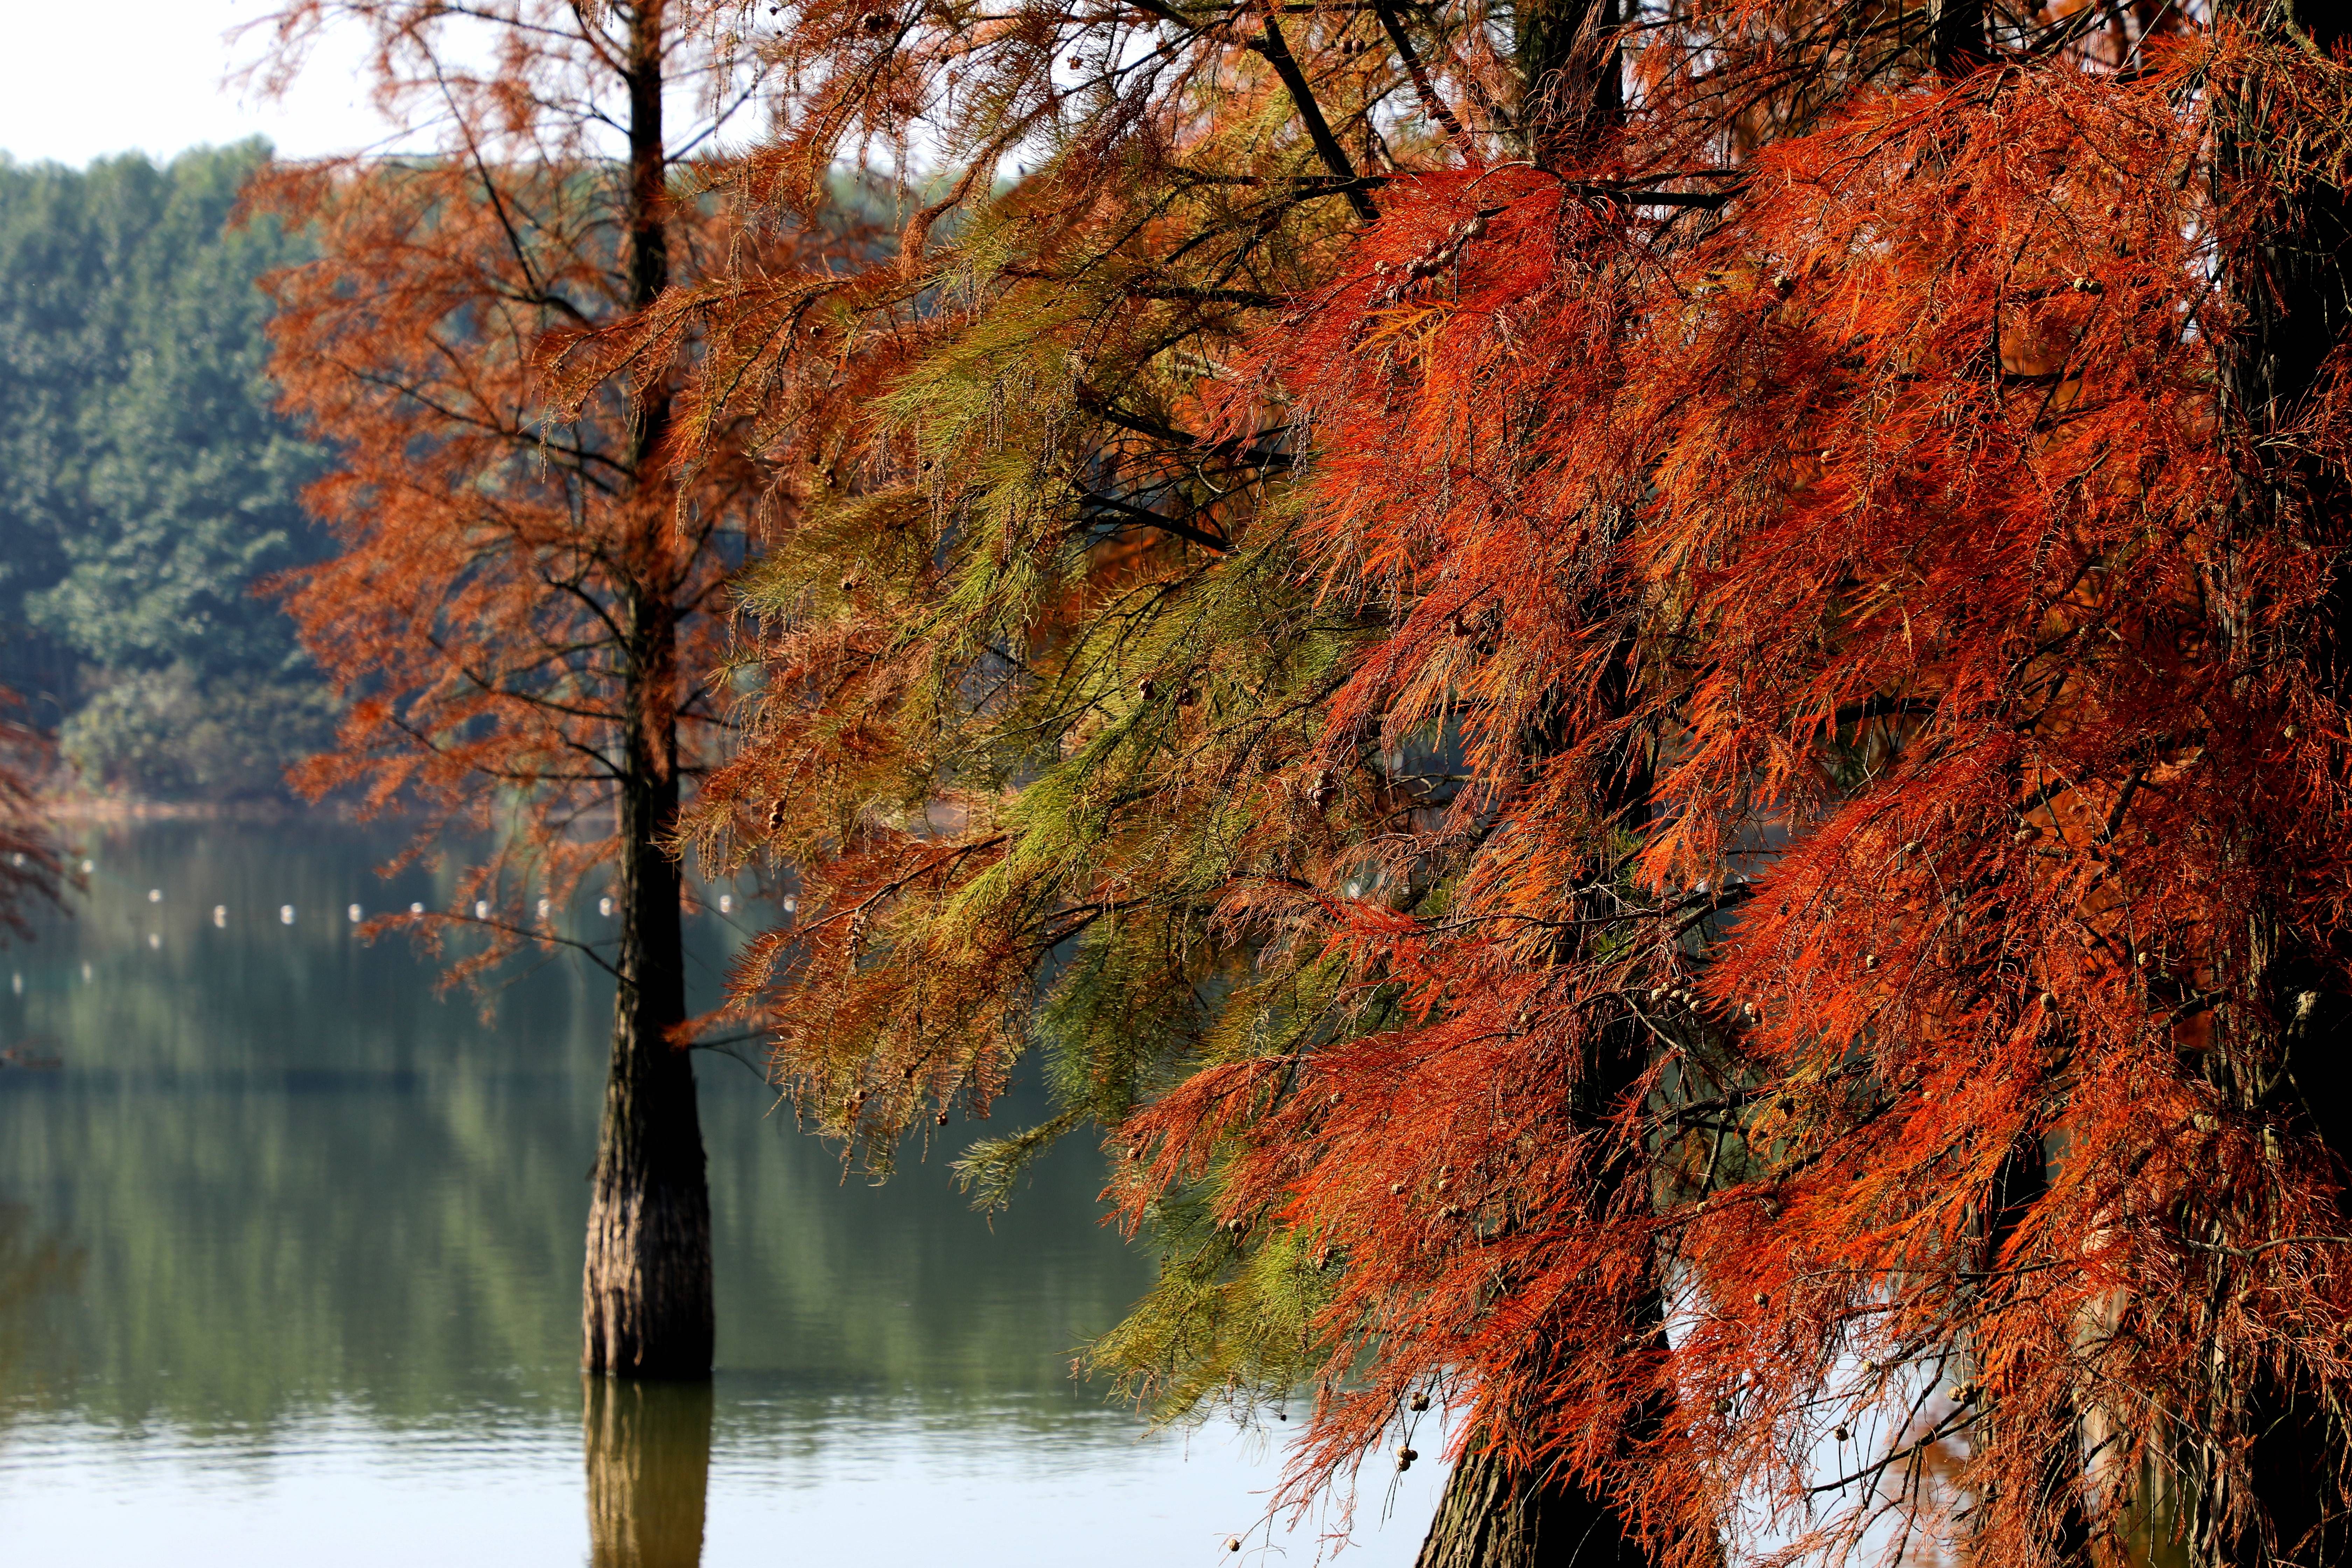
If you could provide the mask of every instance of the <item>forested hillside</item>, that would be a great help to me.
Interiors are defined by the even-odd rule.
[[[87,786],[158,797],[239,797],[276,793],[285,763],[325,735],[330,702],[276,606],[250,592],[263,576],[317,554],[318,542],[296,499],[319,457],[271,408],[262,331],[268,307],[254,279],[303,255],[303,242],[272,222],[231,226],[241,183],[269,154],[258,142],[189,152],[160,169],[138,154],[96,163],[84,171],[0,162],[0,676],[58,736]]]

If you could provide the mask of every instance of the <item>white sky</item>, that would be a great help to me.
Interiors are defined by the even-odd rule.
[[[95,157],[135,150],[163,160],[190,146],[265,136],[285,155],[296,157],[357,150],[384,134],[356,74],[357,53],[327,42],[285,101],[266,104],[226,81],[232,70],[257,54],[257,39],[233,48],[223,36],[238,25],[273,13],[278,0],[1,0],[12,67],[7,89],[0,93],[0,149],[21,163],[49,160],[79,166]]]

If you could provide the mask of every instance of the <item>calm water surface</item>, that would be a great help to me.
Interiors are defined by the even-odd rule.
[[[36,942],[0,952],[0,1045],[39,1065],[0,1066],[0,1560],[11,1564],[583,1564],[659,1568],[761,1563],[1209,1564],[1242,1532],[1250,1562],[1313,1563],[1328,1520],[1269,1536],[1260,1519],[1278,1463],[1267,1436],[1223,1426],[1158,1436],[1067,1373],[1072,1347],[1108,1326],[1147,1282],[1151,1262],[1092,1224],[1100,1169],[1090,1148],[1066,1150],[992,1230],[950,1188],[942,1149],[878,1190],[847,1179],[831,1149],[797,1132],[752,1070],[708,1053],[698,1058],[718,1252],[719,1371],[709,1388],[583,1386],[575,1371],[580,1260],[610,994],[571,961],[549,963],[507,989],[488,1023],[469,997],[436,998],[431,971],[397,942],[363,945],[346,915],[441,896],[436,873],[377,879],[386,837],[335,825],[160,825],[85,831],[92,891]],[[1409,1563],[1443,1467],[1418,1467],[1383,1529],[1384,1483],[1369,1485],[1345,1564]],[[696,922],[703,985],[711,988],[731,932],[716,915]]]

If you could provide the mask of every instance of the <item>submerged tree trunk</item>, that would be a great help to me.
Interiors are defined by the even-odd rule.
[[[632,779],[623,794],[622,921],[614,1038],[589,1221],[583,1290],[583,1367],[589,1372],[630,1376],[701,1378],[710,1369],[714,1331],[707,1174],[689,1055],[667,1037],[685,1018],[678,869],[658,843],[676,817],[677,792],[674,773],[658,781]]]
[[[704,1538],[712,1422],[712,1391],[708,1382],[676,1384],[625,1382],[589,1377],[584,1391],[583,1430],[592,1568],[698,1568]]]
[[[632,441],[630,468],[640,503],[627,567],[635,576],[623,649],[626,670],[618,827],[620,934],[613,1047],[589,1221],[583,1286],[583,1369],[612,1375],[700,1378],[710,1370],[714,1332],[707,1173],[689,1056],[670,1036],[687,1016],[683,980],[680,870],[666,848],[680,805],[675,721],[677,618],[669,598],[662,444],[669,419],[666,396],[646,402]],[[649,306],[667,285],[661,0],[641,0],[631,13],[631,184],[627,218],[632,306]]]

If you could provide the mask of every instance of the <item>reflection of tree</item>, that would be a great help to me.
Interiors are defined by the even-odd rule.
[[[666,1383],[586,1377],[583,1419],[592,1568],[697,1568],[701,1555],[712,1424],[713,1394],[708,1382]]]
[[[560,965],[516,983],[494,1031],[432,994],[431,974],[395,944],[361,945],[343,906],[444,899],[454,883],[421,868],[378,891],[373,868],[403,841],[378,829],[164,821],[92,833],[102,893],[26,952],[25,1034],[53,1036],[70,1069],[41,1076],[0,1067],[0,1198],[40,1194],[39,1214],[75,1216],[70,1235],[89,1247],[77,1299],[29,1317],[23,1358],[0,1358],[0,1397],[121,1429],[166,1423],[259,1447],[336,1398],[383,1426],[443,1428],[454,1409],[496,1408],[521,1420],[578,1420],[578,1285],[587,1196],[579,1150],[596,1134],[612,994]],[[844,1187],[832,1152],[762,1115],[769,1101],[743,1075],[745,1093],[714,1081],[704,1101],[730,1363],[803,1390],[913,1390],[919,1404],[1053,1429],[1097,1400],[1067,1378],[1069,1348],[1110,1323],[1148,1280],[1150,1263],[1089,1224],[1100,1173],[1083,1149],[1040,1167],[1034,1186],[989,1230],[935,1162],[900,1184]],[[1047,1115],[1035,1095],[1005,1107],[1013,1117]],[[707,969],[724,960],[705,929]]]
[[[59,1236],[37,1230],[31,1210],[21,1205],[0,1203],[0,1365],[21,1365],[25,1363],[27,1331],[45,1298],[69,1293],[79,1286],[86,1256],[83,1248],[68,1246]]]

